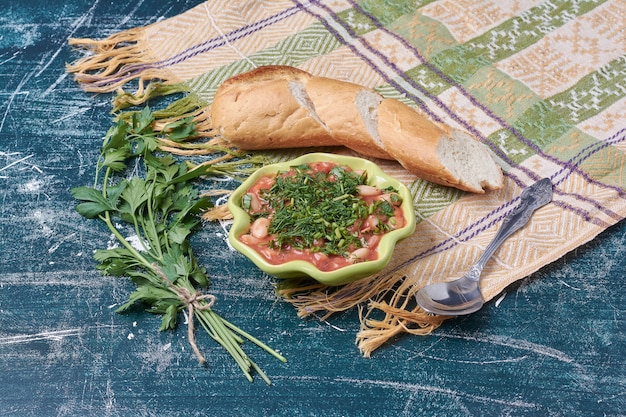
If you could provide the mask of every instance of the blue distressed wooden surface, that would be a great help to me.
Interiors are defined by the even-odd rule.
[[[275,299],[272,280],[235,255],[228,255],[220,226],[207,226],[194,241],[201,262],[208,267],[221,314],[276,347],[289,359],[284,365],[251,346],[246,347],[275,382],[269,388],[260,379],[248,384],[225,352],[202,334],[198,340],[209,361],[208,369],[199,366],[188,347],[185,329],[159,334],[159,319],[142,313],[117,315],[113,307],[125,301],[133,286],[126,280],[100,276],[95,270],[91,252],[106,245],[110,235],[96,222],[84,220],[75,213],[69,188],[90,183],[99,144],[110,123],[110,97],[84,94],[64,71],[65,64],[77,58],[67,45],[67,37],[99,37],[177,14],[196,5],[198,1],[85,1],[1,0],[0,27],[0,416],[424,416],[486,415],[509,416],[581,416],[626,415],[626,287],[626,222],[615,225],[595,240],[507,290],[505,298],[474,315],[448,322],[430,337],[403,337],[376,351],[371,359],[361,357],[354,343],[359,321],[354,310],[323,321],[298,319],[292,307]]]

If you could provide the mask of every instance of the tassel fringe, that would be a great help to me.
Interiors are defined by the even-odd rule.
[[[411,281],[402,275],[390,274],[386,276],[376,276],[359,280],[341,287],[331,287],[308,281],[284,281],[277,289],[278,295],[294,306],[300,318],[321,314],[321,320],[325,320],[335,313],[344,311],[357,307],[359,311],[361,327],[355,341],[361,353],[368,358],[374,351],[393,338],[405,333],[424,336],[430,334],[450,317],[432,315],[421,309],[414,301],[414,295],[417,290]],[[371,318],[377,312],[385,316],[381,319]]]
[[[220,152],[231,153],[239,151],[226,140],[218,136],[211,123],[210,106],[202,101],[194,94],[187,91],[185,86],[180,84],[170,86],[156,85],[141,95],[122,92],[114,99],[114,112],[118,112],[130,106],[135,106],[144,103],[150,99],[183,92],[187,94],[169,104],[166,108],[153,110],[154,122],[152,127],[155,132],[168,133],[172,130],[169,126],[184,119],[189,119],[189,122],[194,123],[195,129],[193,135],[175,141],[167,138],[159,138],[160,150],[182,156],[198,156],[214,154]],[[135,111],[120,112],[118,118],[129,119]],[[204,142],[197,142],[198,139],[210,139]]]
[[[99,40],[80,38],[69,39],[69,45],[86,52],[86,56],[66,66],[66,71],[73,74],[76,82],[86,91],[97,93],[108,93],[121,90],[124,85],[136,80],[138,84],[136,94],[140,96],[150,91],[154,80],[159,80],[163,83],[177,83],[181,80],[174,79],[173,75],[164,67],[159,64],[159,59],[150,53],[142,41],[146,28],[135,28],[115,34],[105,39]]]
[[[361,353],[366,357],[370,357],[374,351],[390,340],[404,333],[415,335],[425,336],[430,334],[442,324],[448,317],[431,315],[423,310],[418,306],[410,311],[404,309],[391,306],[385,302],[371,302],[368,306],[368,312],[364,314],[362,306],[359,308],[361,319],[361,329],[356,338],[356,343]],[[380,320],[368,319],[367,317],[376,310],[386,313],[384,319]]]
[[[184,97],[172,103],[164,110],[156,110],[154,113],[157,122],[154,129],[163,129],[169,124],[189,117],[195,124],[197,137],[205,137],[203,138],[215,137],[217,133],[212,126],[210,114],[210,106],[199,99],[193,94],[189,94]],[[227,141],[223,139],[217,139],[213,142],[213,146],[226,145]],[[175,89],[167,90],[170,94],[173,92],[178,92],[184,88],[179,86]],[[154,93],[158,92],[155,89]]]
[[[144,104],[149,100],[153,98],[166,96],[179,93],[191,94],[186,86],[182,83],[176,84],[165,84],[158,82],[150,82],[139,91],[131,93],[118,89],[118,93],[113,102],[113,112],[122,110],[132,106],[138,106]]]

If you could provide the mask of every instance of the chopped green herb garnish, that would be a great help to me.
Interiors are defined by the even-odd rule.
[[[269,216],[270,220],[269,233],[275,237],[269,241],[269,248],[279,249],[288,247],[301,250],[305,249],[330,255],[347,256],[348,253],[364,246],[364,239],[358,229],[370,214],[386,220],[394,216],[394,206],[384,199],[375,199],[369,203],[360,195],[359,186],[367,186],[367,172],[358,173],[341,166],[334,166],[329,173],[313,169],[308,165],[293,166],[289,172],[277,175],[271,188],[260,190],[260,196],[272,210],[270,212],[256,213],[256,217]],[[383,233],[389,229],[388,221],[380,221],[371,233]],[[249,206],[244,197],[243,206]]]

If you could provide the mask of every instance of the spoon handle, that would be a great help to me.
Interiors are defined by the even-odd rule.
[[[520,202],[518,206],[506,216],[500,228],[493,239],[488,245],[483,253],[467,275],[471,279],[477,281],[485,265],[497,249],[508,237],[527,223],[534,211],[548,203],[552,200],[552,183],[548,177],[543,179],[526,188],[521,194],[519,198]]]

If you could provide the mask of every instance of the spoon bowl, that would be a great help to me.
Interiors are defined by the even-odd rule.
[[[549,178],[544,178],[524,190],[519,197],[520,203],[504,220],[500,228],[479,259],[464,276],[453,281],[430,284],[419,290],[415,297],[418,304],[426,311],[433,314],[453,316],[470,314],[480,309],[485,302],[479,286],[480,276],[485,265],[497,249],[507,238],[526,224],[534,211],[548,203],[552,200],[552,183]]]
[[[484,300],[477,281],[464,276],[456,280],[449,282],[443,282],[429,285],[421,290],[416,294],[416,299],[419,305],[426,311],[433,314],[444,315],[466,315],[477,311],[483,307]]]

